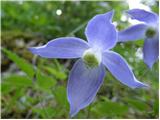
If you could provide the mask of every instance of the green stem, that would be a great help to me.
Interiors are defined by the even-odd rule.
[[[61,69],[61,66],[56,58],[55,60],[54,58],[54,61],[56,65],[56,66],[60,72]]]
[[[49,117],[48,113],[45,109],[42,103],[41,102],[43,102],[41,98],[39,96],[40,101],[40,104],[44,112],[46,117],[47,117],[48,120],[49,118]]]
[[[85,21],[85,22],[72,31],[66,36],[74,36],[74,34],[80,30],[86,25],[88,21]]]
[[[89,105],[87,114],[87,118],[91,117],[90,116],[91,105]]]

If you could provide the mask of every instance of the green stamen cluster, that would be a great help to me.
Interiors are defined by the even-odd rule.
[[[146,31],[145,35],[149,38],[155,37],[154,36],[156,33],[155,29],[151,28],[148,28]]]
[[[87,53],[89,54],[86,54],[83,58],[84,61],[87,66],[93,68],[98,66],[99,64],[99,63],[96,57],[94,56],[96,55],[91,54]]]

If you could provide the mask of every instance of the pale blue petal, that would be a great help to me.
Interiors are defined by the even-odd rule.
[[[149,66],[147,67],[152,68],[153,64],[155,63],[159,56],[159,42],[158,37],[154,37],[156,38],[146,38],[145,42],[144,43],[143,52],[143,56],[144,62]]]
[[[145,24],[139,24],[132,26],[126,29],[119,32],[118,33],[118,40],[119,42],[132,41],[145,38],[145,34],[147,27]]]
[[[50,41],[45,45],[38,47],[33,47],[28,49],[34,54],[40,55],[41,57],[52,58],[78,58],[82,56],[84,51],[88,49],[89,47],[87,43],[83,40],[78,38],[72,37],[63,37],[65,38],[61,37],[63,38],[58,38]]]
[[[87,106],[92,102],[96,95],[103,81],[105,74],[105,69],[103,65],[100,65],[99,67],[91,69],[92,68],[87,68],[83,62],[83,60],[81,59],[76,62],[71,71],[70,74],[68,82],[67,91],[68,96],[68,100],[70,104],[70,113],[71,117],[75,116],[79,111]]]
[[[128,10],[128,14],[130,15],[132,19],[135,19],[140,21],[145,22],[148,24],[154,24],[158,22],[158,15],[156,13],[150,12],[140,9],[131,9],[133,10]]]
[[[106,51],[108,52],[104,52],[103,57],[103,63],[108,69],[116,79],[120,81],[122,83],[128,86],[128,87],[135,88],[143,87],[147,87],[148,86],[144,84],[136,79],[132,71],[129,67],[127,63],[120,55],[116,53],[111,51]]]
[[[90,45],[93,47],[97,46],[103,50],[113,48],[115,45],[117,41],[117,33],[115,27],[112,23],[112,19],[114,12],[115,11],[111,11],[104,14],[101,14],[97,15],[91,19],[88,23],[88,24],[85,30],[85,34]]]

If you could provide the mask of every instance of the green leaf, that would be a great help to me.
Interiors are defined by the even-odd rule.
[[[134,108],[138,109],[140,111],[146,111],[149,107],[146,103],[140,100],[134,99],[125,98],[125,100],[128,104]]]
[[[144,40],[139,40],[135,41],[136,42],[134,43],[140,47],[142,47],[144,43]]]
[[[109,100],[104,100],[106,101],[99,102],[93,107],[91,109],[92,112],[97,115],[103,117],[113,117],[123,115],[127,113],[128,111],[128,107],[122,104],[117,102],[113,102]]]
[[[45,67],[44,67],[47,71],[54,75],[57,79],[59,79],[63,80],[67,78],[67,75],[63,72],[58,71],[55,69],[47,66]]]
[[[32,77],[34,76],[34,69],[32,65],[30,64],[24,59],[20,57],[14,53],[4,48],[2,50],[8,58],[14,62],[14,64],[15,62],[17,66],[29,76]]]
[[[51,107],[46,107],[48,108],[44,107],[46,108],[32,108],[33,113],[39,114],[40,117],[50,119],[48,118],[53,118],[56,114],[56,113],[55,109]]]
[[[9,85],[11,84],[1,83],[1,91],[3,95],[8,93],[13,90],[13,89],[14,88]]]
[[[156,115],[158,115],[159,111],[159,106],[158,108],[159,104],[159,100],[157,98],[154,102],[153,108],[155,116]]]
[[[67,92],[66,88],[62,87],[64,86],[60,86],[58,87],[54,90],[55,100],[56,98],[56,100],[59,104],[60,105],[64,106],[68,108],[69,106],[68,105],[67,96],[66,92]]]
[[[9,76],[5,78],[4,77],[2,82],[1,85],[2,89],[1,87],[2,93],[3,95],[8,93],[12,91],[14,91],[12,90],[19,88],[17,89],[22,88],[31,87],[32,85],[33,84],[31,79],[29,78],[27,77],[29,76],[23,75],[19,75],[13,74]]]
[[[37,69],[36,77],[36,81],[39,88],[43,90],[50,91],[52,87],[56,85],[56,80],[55,80],[52,78],[42,73],[38,70]]]
[[[19,75],[13,74],[5,78],[3,78],[2,87],[4,83],[5,85],[4,84],[5,88],[8,83],[9,86],[7,87],[11,86],[10,87],[14,86],[12,87],[28,87],[32,86],[33,82],[32,84],[32,80],[25,75]]]

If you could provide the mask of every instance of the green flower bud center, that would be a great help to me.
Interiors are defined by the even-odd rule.
[[[96,57],[92,54],[86,54],[83,58],[84,61],[87,66],[92,68],[98,66],[99,64],[99,63]]]
[[[145,35],[150,38],[155,36],[156,32],[157,31],[153,28],[148,28],[146,31]]]
[[[94,52],[91,50],[86,50],[88,51],[84,52],[83,56],[83,60],[86,66],[90,68],[93,68],[99,66],[101,60],[101,56],[98,54],[97,56],[96,52]]]

